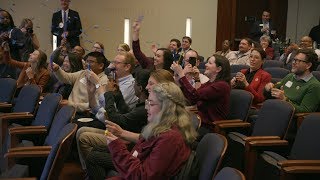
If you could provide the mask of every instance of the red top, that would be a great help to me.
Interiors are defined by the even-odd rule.
[[[169,179],[177,174],[182,167],[182,166],[187,160],[191,152],[190,148],[185,142],[180,132],[177,128],[173,128],[166,132],[162,133],[157,137],[153,137],[147,140],[140,138],[138,142],[132,150],[131,152],[128,151],[125,144],[119,139],[112,141],[108,146],[110,152],[112,156],[113,162],[116,169],[121,177],[113,177],[109,179],[121,179],[144,180],[148,179],[153,180],[164,180]]]
[[[267,72],[262,69],[259,69],[255,74],[252,81],[249,85],[250,86],[245,87],[245,90],[250,92],[252,93],[254,97],[253,102],[254,105],[262,102],[266,99],[265,98],[263,94],[265,85],[271,81],[271,75]],[[243,69],[240,71],[244,74],[246,74],[249,69]]]
[[[181,88],[185,96],[190,102],[192,104],[196,104],[198,109],[198,113],[201,118],[201,126],[205,125],[213,130],[213,126],[212,122],[214,121],[226,119],[230,109],[230,95],[231,89],[230,85],[226,82],[221,80],[222,81],[211,82],[209,81],[203,84],[196,90],[189,82],[186,77],[182,77],[179,81],[181,85]]]

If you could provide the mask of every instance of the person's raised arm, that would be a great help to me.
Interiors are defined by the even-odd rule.
[[[141,23],[137,21],[136,20],[133,24],[133,30],[132,39],[133,41],[137,41],[139,38],[140,27]]]

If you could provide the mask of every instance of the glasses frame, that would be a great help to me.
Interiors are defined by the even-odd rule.
[[[156,103],[151,103],[147,98],[145,101],[145,109],[148,110],[150,109],[150,106],[159,105],[161,105]]]
[[[309,63],[308,61],[304,60],[302,60],[294,58],[292,61],[292,63],[298,63],[302,62]]]

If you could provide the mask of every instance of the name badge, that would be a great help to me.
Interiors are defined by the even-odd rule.
[[[260,27],[263,27],[265,25],[263,24],[259,24]]]
[[[290,81],[289,81],[284,85],[289,88],[291,87],[293,83]]]
[[[59,28],[63,28],[64,25],[61,21],[59,24]]]
[[[259,78],[256,78],[255,81],[259,81]]]
[[[135,150],[132,155],[133,157],[137,157],[138,156],[138,152]]]

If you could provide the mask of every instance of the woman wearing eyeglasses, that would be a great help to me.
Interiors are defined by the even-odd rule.
[[[124,130],[114,123],[107,121],[107,130],[110,132],[106,136],[108,147],[112,157],[115,168],[118,173],[118,177],[113,177],[113,179],[169,179],[177,174],[183,165],[187,160],[191,152],[190,146],[195,140],[197,135],[195,130],[191,123],[190,117],[185,107],[185,99],[183,94],[178,86],[172,82],[170,83],[161,83],[154,86],[150,92],[146,107],[148,114],[148,125],[142,130],[141,135]],[[125,144],[120,140],[120,138],[137,143],[131,152],[128,151]]]

